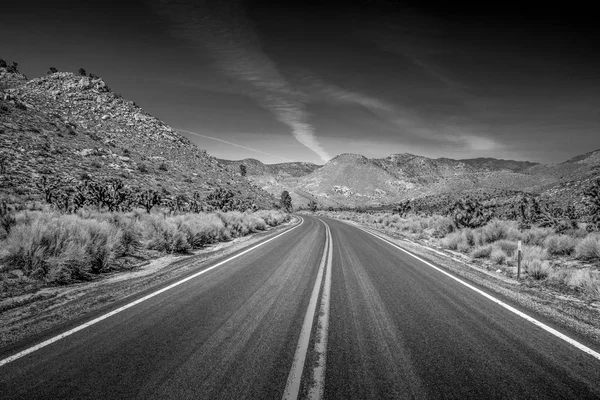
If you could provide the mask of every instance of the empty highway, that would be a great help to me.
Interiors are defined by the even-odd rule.
[[[505,303],[503,299],[404,251],[367,231],[333,219],[302,216],[302,221],[290,229],[207,265],[181,280],[164,285],[93,315],[81,324],[65,328],[65,335],[55,331],[34,342],[26,341],[0,354],[0,399],[77,399],[126,398],[149,399],[268,399],[297,398],[358,399],[448,398],[463,399],[600,398],[600,360],[596,344],[583,343],[564,328],[537,324],[521,313],[537,318],[532,312]]]

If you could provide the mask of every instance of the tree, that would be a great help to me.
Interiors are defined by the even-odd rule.
[[[1,59],[0,60],[0,67],[5,68],[7,68],[7,64],[5,60]]]
[[[393,211],[399,215],[401,217],[405,217],[407,213],[411,211],[412,208],[411,201],[408,199],[404,201],[399,203],[394,207]]]
[[[245,177],[247,173],[247,169],[245,165],[244,164],[240,164],[240,170],[241,176]]]
[[[316,212],[318,208],[317,202],[311,199],[309,203],[308,202],[308,207],[312,212]]]
[[[459,228],[476,228],[484,225],[491,220],[493,213],[489,208],[480,203],[477,199],[468,198],[466,199],[457,201],[450,211],[450,215],[453,217],[455,225]]]
[[[136,203],[140,206],[144,207],[148,214],[149,214],[152,208],[157,205],[161,204],[162,198],[160,194],[156,191],[152,189],[148,189],[137,194]]]
[[[587,227],[588,231],[600,230],[600,178],[593,182],[591,186],[585,190],[584,194],[586,197],[586,203],[588,204],[590,211],[589,223]]]
[[[287,212],[291,212],[293,211],[292,200],[287,190],[284,190],[281,194],[280,202],[281,208],[287,211]]]
[[[54,67],[50,67],[48,73],[49,74],[53,74],[59,71],[58,70],[58,69]]]
[[[79,75],[84,77],[87,76],[87,73],[85,69],[83,68],[79,68],[78,71]]]

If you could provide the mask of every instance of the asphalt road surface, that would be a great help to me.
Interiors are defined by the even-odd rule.
[[[302,360],[299,397],[310,396],[334,399],[433,398],[480,399],[503,398],[600,398],[600,360],[596,356],[599,349],[587,343],[592,355],[554,335],[436,269],[363,230],[335,220],[304,217],[302,224],[234,259],[229,256],[202,267],[205,272],[34,351],[31,347],[46,339],[56,338],[56,331],[33,342],[24,341],[7,354],[0,352],[0,399],[136,398],[141,399],[271,399],[294,398],[292,368]],[[30,352],[7,363],[7,358],[24,350]],[[299,339],[302,331],[310,334],[303,348]],[[321,373],[314,373],[319,359],[323,363]],[[326,344],[319,358],[318,343]],[[562,327],[562,334],[577,338]]]

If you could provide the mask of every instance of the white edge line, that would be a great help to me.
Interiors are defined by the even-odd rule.
[[[328,250],[331,244],[326,228],[326,241],[318,272],[300,333],[294,357],[282,399],[287,400],[296,400],[299,396],[301,380],[308,349],[318,299],[322,280],[327,260]],[[327,225],[324,221],[320,220],[325,226],[327,229]]]
[[[283,235],[288,233],[302,225],[304,222],[304,218],[297,216],[302,220],[299,224],[285,231],[238,254],[220,262],[212,266],[147,295],[141,298],[85,323],[24,350],[4,359],[0,360],[0,367],[38,350],[62,339],[86,328],[123,311],[171,289],[199,276],[216,268],[253,250]]]
[[[318,317],[318,322],[315,343],[315,351],[318,356],[317,364],[313,370],[313,385],[309,391],[308,398],[314,400],[319,400],[323,398],[325,386],[326,365],[327,355],[327,348],[329,324],[330,300],[331,279],[332,269],[332,255],[333,241],[330,228],[326,223],[326,225],[330,246],[329,245],[327,264],[325,275],[325,281],[322,294],[320,311]]]
[[[363,228],[355,225],[359,229],[387,243],[427,265],[435,269],[467,287],[501,306],[528,321],[570,344],[584,352],[599,360],[600,360],[600,353],[599,353],[571,338],[547,325],[524,313],[481,290],[466,282],[458,278],[425,260],[417,256],[395,244],[386,239]]]

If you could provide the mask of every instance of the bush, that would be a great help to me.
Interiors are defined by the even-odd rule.
[[[499,248],[494,248],[491,253],[490,258],[495,264],[504,264],[508,258],[507,254],[501,249]]]
[[[546,247],[550,255],[568,255],[572,254],[575,249],[577,243],[575,239],[570,236],[566,235],[558,235],[554,234],[547,237],[544,241],[544,247]]]
[[[147,221],[147,228],[145,231],[148,249],[169,253],[188,253],[191,249],[191,245],[187,242],[187,238],[185,234],[178,225],[172,218],[167,218],[161,215],[151,215]]]
[[[544,261],[536,259],[529,261],[525,266],[525,270],[527,271],[528,275],[537,280],[543,279],[547,277],[552,269],[548,261]]]
[[[483,246],[479,246],[474,249],[471,253],[472,258],[489,258],[491,255],[493,250],[491,245],[487,245]]]
[[[526,230],[520,235],[523,244],[530,245],[538,246],[542,245],[545,239],[555,232],[550,228],[542,228],[534,227]]]
[[[575,248],[576,258],[584,260],[595,260],[600,259],[600,234],[594,233],[589,235],[580,241]]]
[[[518,247],[517,242],[508,240],[500,240],[494,243],[495,247],[496,246],[504,252],[507,256],[512,257],[515,252],[516,252]]]
[[[506,221],[494,220],[486,225],[476,230],[476,234],[478,235],[478,242],[481,244],[491,243],[505,239],[516,239],[519,235],[517,224],[515,221]]]
[[[433,237],[444,237],[449,234],[456,231],[456,228],[451,218],[447,217],[441,217],[433,220],[432,224],[431,224],[434,230]]]
[[[32,213],[19,216],[20,223],[12,230],[5,243],[6,252],[4,258],[4,262],[21,269],[25,275],[50,281],[65,281],[82,276],[89,272],[94,273],[99,273],[112,267],[116,258],[121,251],[120,244],[122,234],[119,228],[112,226],[106,222],[83,219],[76,215],[63,215],[51,213]]]

